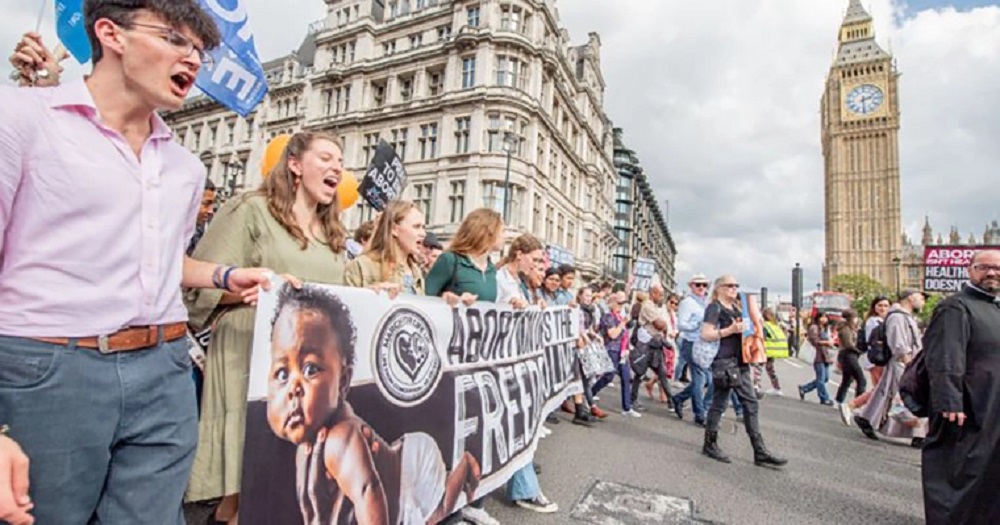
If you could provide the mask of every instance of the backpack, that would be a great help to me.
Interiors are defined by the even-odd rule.
[[[863,322],[862,325],[859,329],[857,335],[857,341],[856,345],[858,353],[863,354],[867,354],[869,347],[865,328]]]
[[[900,312],[897,311],[889,313],[884,322],[878,324],[872,332],[866,342],[867,349],[866,354],[869,361],[872,365],[879,366],[884,366],[888,364],[892,357],[892,351],[888,344],[886,327],[889,316]]]

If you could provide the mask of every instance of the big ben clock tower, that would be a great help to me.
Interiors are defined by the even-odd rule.
[[[842,274],[867,274],[891,289],[895,284],[897,259],[901,248],[901,220],[898,134],[899,126],[898,76],[892,56],[881,48],[875,40],[872,18],[858,0],[851,0],[840,30],[838,53],[830,70],[821,104],[822,133],[825,179],[825,261],[823,274],[824,286],[829,289],[832,278]]]

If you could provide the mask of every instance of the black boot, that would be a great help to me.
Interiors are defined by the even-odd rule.
[[[771,454],[767,449],[760,434],[750,435],[752,445],[754,452],[754,462],[757,466],[780,467],[787,464],[787,459],[777,457]]]
[[[587,412],[584,408],[582,404],[575,404],[575,414],[572,423],[585,426],[590,426],[593,420],[593,418]]]
[[[724,463],[731,463],[731,459],[722,452],[717,443],[718,435],[718,431],[710,431],[706,430],[704,439],[703,454],[717,461]]]

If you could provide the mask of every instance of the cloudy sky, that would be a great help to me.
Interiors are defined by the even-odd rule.
[[[823,254],[823,180],[819,128],[819,103],[847,0],[614,0],[557,0],[561,19],[576,44],[584,42],[589,31],[599,32],[603,45],[602,64],[607,84],[606,111],[616,125],[625,128],[628,145],[638,153],[659,197],[670,201],[670,226],[679,249],[679,276],[682,281],[694,270],[713,275],[731,271],[748,287],[766,286],[787,296],[790,268],[798,261],[806,268],[806,283],[818,282]],[[876,19],[879,43],[897,57],[901,78],[902,129],[900,134],[904,230],[918,238],[925,214],[939,231],[958,225],[965,239],[971,231],[981,236],[985,222],[1000,218],[997,203],[1000,185],[1000,11],[997,0],[863,0]],[[262,58],[269,59],[296,48],[308,23],[325,16],[325,3],[320,0],[245,0]],[[40,0],[0,0],[0,48],[10,48],[22,31],[35,26]],[[51,41],[54,35],[51,7],[41,32]]]

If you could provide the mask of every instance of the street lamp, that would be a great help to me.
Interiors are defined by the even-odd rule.
[[[515,143],[515,139],[512,133],[508,131],[504,133],[503,144],[503,148],[506,152],[506,167],[504,183],[503,212],[503,220],[506,225],[509,219],[510,193],[510,178],[511,158]]]
[[[901,260],[898,256],[891,259],[895,266],[895,282],[896,292],[897,298],[900,293],[901,284],[900,281],[900,266]]]

